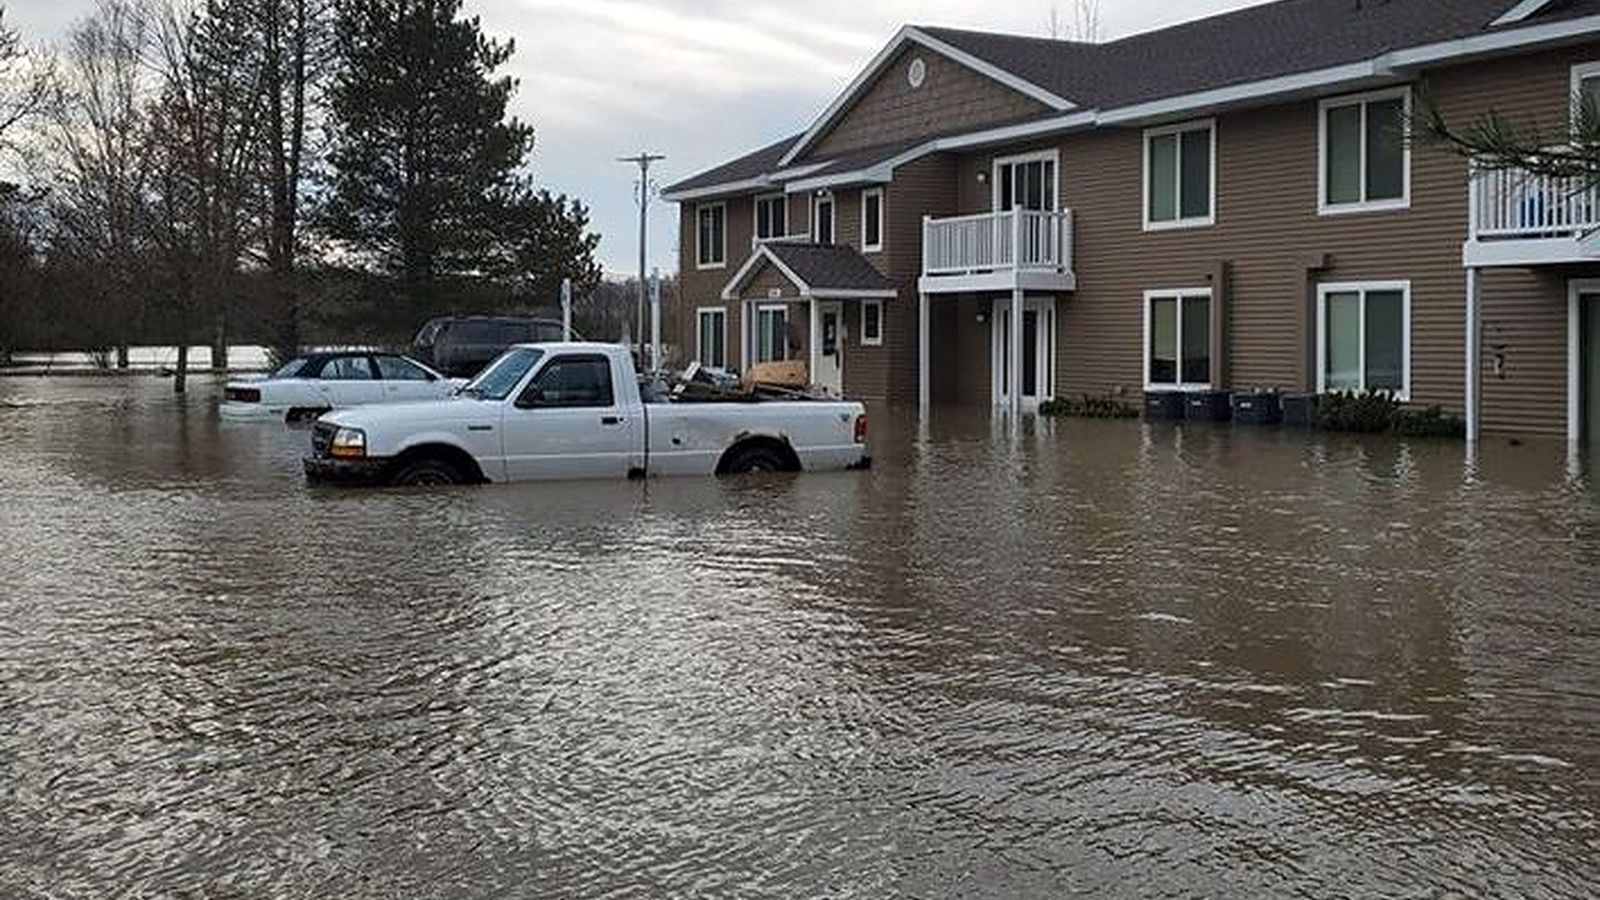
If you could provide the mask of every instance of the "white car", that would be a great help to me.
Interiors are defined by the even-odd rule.
[[[450,379],[419,362],[399,354],[368,351],[343,351],[309,354],[290,361],[264,379],[228,382],[219,412],[227,418],[273,419],[293,421],[313,418],[330,410],[371,404],[413,402],[448,397],[465,383],[465,379]]]
[[[353,409],[328,413],[313,426],[312,453],[303,460],[306,476],[313,482],[420,485],[587,478],[639,478],[644,476],[856,469],[871,465],[866,452],[867,422],[861,403],[817,400],[728,402],[650,401],[643,400],[629,348],[588,342],[514,346],[451,399],[423,403]]]

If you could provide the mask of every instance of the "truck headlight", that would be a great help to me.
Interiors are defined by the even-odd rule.
[[[335,433],[330,444],[330,452],[333,457],[364,457],[366,453],[366,437],[362,430],[353,428],[339,427]]]

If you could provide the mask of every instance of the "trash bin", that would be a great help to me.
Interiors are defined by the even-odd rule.
[[[1273,425],[1281,423],[1283,419],[1282,397],[1277,391],[1258,391],[1236,392],[1232,398],[1233,418],[1236,423],[1250,425]]]
[[[1147,419],[1170,420],[1180,420],[1184,418],[1184,396],[1181,392],[1167,391],[1147,391],[1144,395],[1144,415]]]
[[[1185,394],[1185,417],[1188,421],[1201,422],[1228,422],[1231,417],[1231,393],[1224,391],[1198,391]]]
[[[1281,397],[1283,425],[1298,427],[1315,427],[1318,423],[1318,415],[1319,395],[1312,393],[1286,393]]]

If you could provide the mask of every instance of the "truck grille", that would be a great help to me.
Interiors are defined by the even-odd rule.
[[[329,423],[316,422],[312,430],[312,444],[313,454],[318,457],[325,458],[329,457],[332,441],[337,428]]]

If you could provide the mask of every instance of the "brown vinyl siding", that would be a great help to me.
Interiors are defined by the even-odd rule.
[[[959,63],[914,43],[901,51],[844,115],[831,125],[818,142],[803,155],[802,159],[822,159],[850,151],[922,136],[930,136],[977,128],[1050,111],[1049,107]],[[911,88],[906,76],[911,59],[919,57],[926,63],[926,79],[920,88]]]

